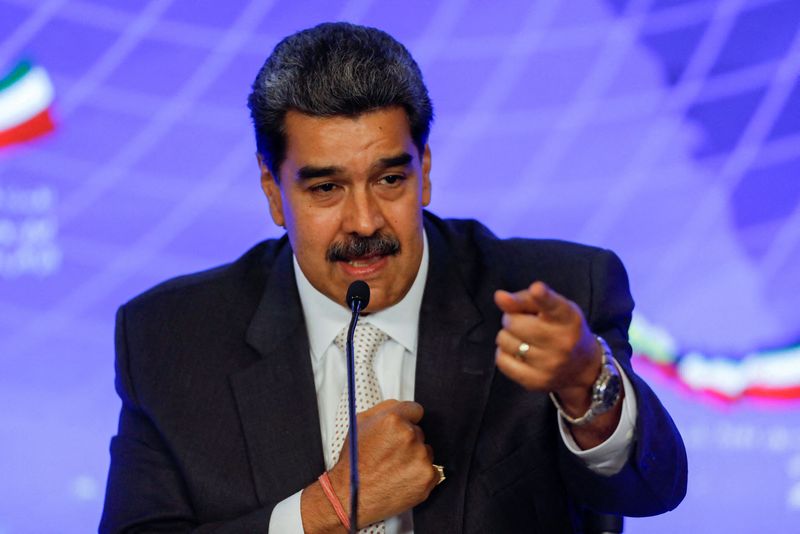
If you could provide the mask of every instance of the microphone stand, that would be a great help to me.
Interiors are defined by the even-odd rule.
[[[355,393],[355,368],[353,339],[362,304],[362,300],[357,298],[352,300],[352,315],[347,337],[346,349],[347,355],[348,383],[348,407],[350,427],[350,440],[349,444],[351,501],[350,512],[350,534],[357,534],[357,527],[359,484],[358,461],[358,438]]]

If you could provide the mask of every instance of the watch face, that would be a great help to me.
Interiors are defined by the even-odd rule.
[[[600,414],[604,413],[613,407],[616,403],[621,393],[622,387],[621,379],[613,364],[607,364],[594,387],[593,396],[592,411],[596,414]]]
[[[610,407],[614,405],[621,392],[621,381],[618,375],[610,375],[603,388],[602,389],[602,400],[603,404]]]

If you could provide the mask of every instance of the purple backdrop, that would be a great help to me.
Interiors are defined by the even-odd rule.
[[[795,0],[528,0],[488,2],[478,0],[210,1],[0,0],[0,77],[25,58],[48,73],[55,91],[53,132],[29,142],[0,147],[0,493],[0,534],[91,531],[97,527],[119,402],[113,391],[113,315],[118,304],[165,278],[229,261],[261,238],[277,235],[259,188],[252,135],[245,102],[254,74],[277,41],[287,33],[327,20],[346,20],[383,27],[407,45],[420,63],[434,101],[432,210],[440,215],[479,218],[499,234],[564,238],[614,248],[629,268],[639,316],[669,333],[682,353],[702,352],[736,361],[763,349],[787,347],[800,341],[800,86],[800,3]],[[800,521],[800,419],[797,402],[711,401],[650,367],[643,367],[684,433],[690,456],[690,487],[686,501],[677,511],[652,519],[628,520],[626,532],[796,532]]]

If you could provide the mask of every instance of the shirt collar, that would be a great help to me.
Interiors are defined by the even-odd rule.
[[[341,330],[350,323],[351,313],[344,305],[332,300],[314,288],[300,268],[295,255],[293,255],[294,271],[306,325],[312,358],[319,360]],[[410,352],[415,355],[417,347],[419,316],[428,268],[429,257],[427,236],[423,231],[423,255],[415,280],[406,295],[398,303],[383,310],[361,317],[360,321],[368,322],[379,328]]]

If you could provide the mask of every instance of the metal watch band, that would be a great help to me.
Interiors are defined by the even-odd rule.
[[[592,388],[593,392],[592,398],[592,402],[588,410],[582,415],[578,417],[572,417],[564,410],[553,392],[548,393],[559,414],[559,416],[572,425],[579,426],[585,425],[591,421],[598,415],[608,410],[610,406],[603,409],[599,402],[595,397],[594,393],[604,382],[608,380],[611,374],[609,368],[614,366],[613,357],[610,348],[607,343],[601,336],[594,335],[602,351],[601,370]],[[619,395],[614,398],[614,405],[618,401]],[[614,373],[618,375],[614,367]]]

